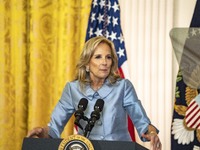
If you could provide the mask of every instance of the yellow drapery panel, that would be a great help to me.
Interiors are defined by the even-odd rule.
[[[76,63],[82,50],[85,39],[87,24],[90,10],[91,0],[27,0],[0,0],[1,5],[0,6],[0,150],[9,149],[21,149],[22,140],[26,136],[27,131],[37,126],[45,126],[49,122],[51,113],[55,105],[58,101],[61,95],[63,89],[67,81],[71,81],[74,77]],[[71,121],[66,127],[62,137],[65,137],[73,133],[73,117]]]

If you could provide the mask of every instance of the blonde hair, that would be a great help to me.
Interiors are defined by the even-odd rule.
[[[93,55],[97,46],[101,43],[106,43],[109,47],[110,45],[111,50],[112,64],[111,68],[110,73],[107,78],[111,84],[115,83],[120,77],[118,70],[118,59],[116,54],[115,49],[113,42],[112,42],[106,38],[102,36],[97,36],[99,37],[94,37],[88,40],[85,44],[82,52],[78,63],[76,67],[76,77],[75,79],[79,81],[81,85],[81,89],[83,89],[85,85],[91,83],[88,72],[86,72],[86,64],[87,66],[91,59],[91,58]]]

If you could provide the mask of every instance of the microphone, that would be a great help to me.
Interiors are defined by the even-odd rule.
[[[82,98],[79,102],[78,106],[78,110],[76,111],[74,115],[75,117],[74,125],[75,124],[76,125],[83,130],[83,128],[80,124],[79,122],[81,119],[85,119],[84,112],[85,111],[87,107],[88,101],[86,98]]]
[[[94,126],[96,121],[100,119],[100,112],[103,110],[104,102],[102,99],[98,99],[95,104],[94,109],[95,110],[91,113],[91,117],[88,121],[88,124],[86,125],[84,135],[85,137],[89,137],[89,135],[91,131]]]

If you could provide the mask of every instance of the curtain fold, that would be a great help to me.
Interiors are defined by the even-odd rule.
[[[6,1],[0,0],[1,4],[0,9],[0,81],[0,150],[9,149],[21,149],[22,141],[26,135],[27,131],[37,126],[45,126],[49,121],[51,113],[55,105],[58,101],[61,95],[63,89],[67,81],[73,80],[75,71],[75,65],[78,59],[85,41],[85,34],[90,10],[91,0],[76,0],[72,1],[62,0],[37,0],[8,0]],[[62,136],[63,138],[73,133],[74,129],[73,124],[73,117],[71,121],[66,127]]]

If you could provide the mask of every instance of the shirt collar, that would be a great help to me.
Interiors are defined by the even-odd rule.
[[[84,94],[89,100],[93,100],[94,96],[96,95],[94,94],[98,94],[101,99],[106,99],[104,98],[108,96],[107,95],[113,90],[113,88],[109,82],[110,81],[106,80],[102,87],[98,90],[96,91],[93,90],[90,85],[86,85],[86,88]]]

